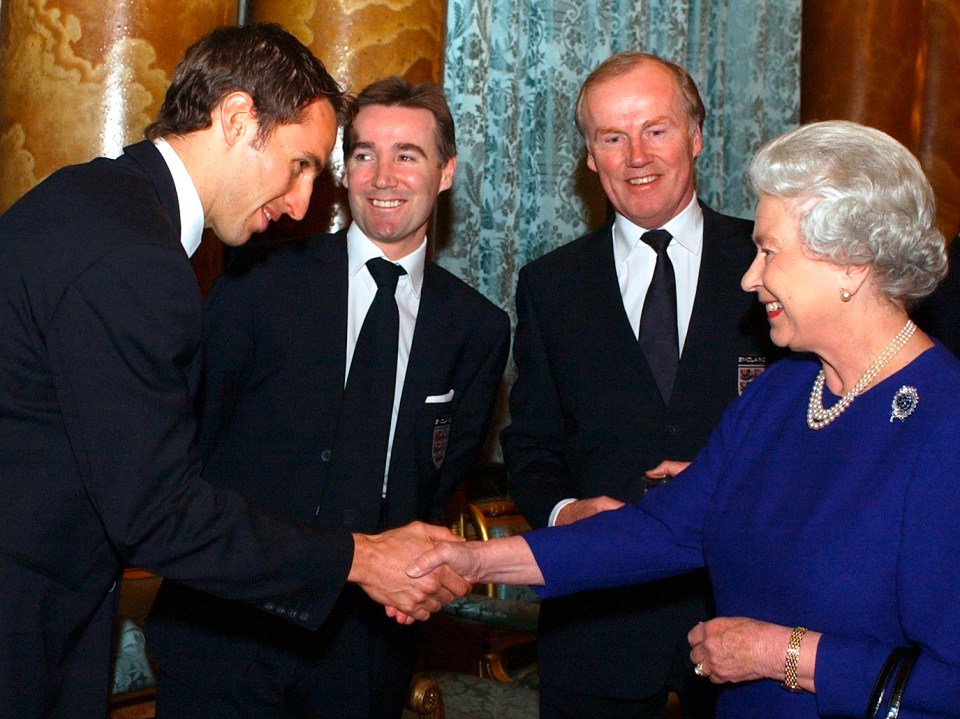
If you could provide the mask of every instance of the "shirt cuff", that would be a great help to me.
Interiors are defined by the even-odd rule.
[[[557,517],[559,513],[563,508],[577,500],[574,498],[568,498],[557,503],[549,515],[547,526],[551,527],[555,526]]]

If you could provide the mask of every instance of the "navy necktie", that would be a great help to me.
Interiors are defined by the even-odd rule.
[[[656,251],[657,258],[652,280],[644,300],[639,330],[639,344],[646,360],[651,369],[664,402],[669,405],[679,362],[679,341],[677,319],[676,281],[672,264],[667,254],[667,248],[672,238],[668,231],[660,229],[645,232],[640,239]]]
[[[340,506],[330,514],[341,514],[340,518],[329,517],[343,527],[367,532],[377,530],[384,519],[380,503],[395,391],[399,334],[399,314],[395,294],[399,278],[406,271],[401,267],[382,258],[373,258],[365,264],[377,284],[377,292],[363,322],[354,352],[344,392],[330,475],[336,489],[325,493],[324,502],[328,510]]]

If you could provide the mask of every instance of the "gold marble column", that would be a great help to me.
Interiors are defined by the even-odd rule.
[[[919,103],[920,127],[917,145],[917,153],[937,193],[939,223],[944,232],[952,234],[960,232],[960,132],[960,61],[960,0],[928,0],[926,12],[927,18],[923,63],[924,73],[924,89]]]
[[[0,11],[0,212],[55,169],[99,156],[117,156],[125,145],[142,138],[143,129],[155,118],[176,63],[188,45],[215,26],[236,23],[238,0],[192,0],[183,3],[166,0],[2,0]]]
[[[951,238],[960,228],[960,144],[955,131],[960,124],[960,50],[955,39],[960,36],[960,0],[804,0],[801,88],[801,120],[849,119],[879,128],[900,140],[919,157],[937,194],[939,227]]]
[[[357,91],[376,79],[398,74],[413,82],[442,82],[443,47],[446,17],[446,0],[251,0],[251,22],[280,22],[317,55],[335,78],[348,89]],[[331,171],[319,180],[308,217],[296,227],[286,222],[281,232],[298,234],[339,229],[348,223],[348,212],[339,179],[342,175],[342,157],[337,147],[331,165]]]

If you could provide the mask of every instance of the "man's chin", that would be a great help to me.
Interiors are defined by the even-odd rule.
[[[232,247],[238,247],[243,245],[249,241],[254,234],[260,234],[252,231],[248,231],[244,233],[219,238],[223,244]]]

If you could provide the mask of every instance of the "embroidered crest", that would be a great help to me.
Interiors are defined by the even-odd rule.
[[[436,468],[439,469],[444,460],[448,444],[450,430],[452,423],[452,416],[443,416],[435,418],[433,431],[431,453],[433,463]]]
[[[891,413],[889,421],[892,423],[895,419],[903,421],[914,412],[919,402],[919,394],[915,387],[905,385],[900,387],[895,394],[891,404]]]
[[[743,392],[747,385],[763,372],[767,365],[766,357],[762,356],[738,356],[738,368],[737,372],[738,396]]]

